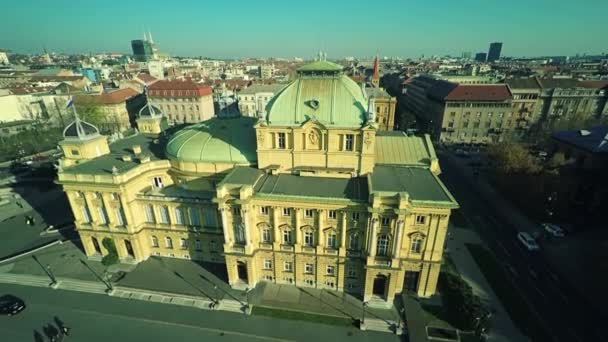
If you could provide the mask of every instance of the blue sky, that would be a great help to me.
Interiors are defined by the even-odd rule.
[[[140,38],[144,27],[150,28],[161,50],[172,55],[223,57],[266,57],[270,56],[293,57],[309,57],[320,49],[327,51],[329,59],[347,56],[370,56],[377,52],[382,56],[417,57],[421,55],[446,54],[459,55],[464,51],[486,51],[491,41],[504,41],[503,55],[514,56],[545,55],[573,55],[577,53],[608,53],[608,39],[605,34],[608,6],[608,0],[510,0],[396,0],[392,1],[324,0],[254,0],[244,1],[180,0],[176,1],[160,0],[81,0],[18,0],[5,4],[0,12],[0,47],[18,52],[40,52],[43,47],[55,52],[93,52],[108,51],[130,53],[130,40]]]

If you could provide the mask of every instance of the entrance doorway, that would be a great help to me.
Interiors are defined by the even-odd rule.
[[[375,277],[373,284],[373,295],[383,298],[386,296],[387,278],[387,277],[383,275],[379,275]]]
[[[247,268],[246,264],[242,262],[237,262],[237,268],[238,278],[246,283],[248,283],[248,279]]]
[[[100,246],[98,240],[94,237],[91,238],[96,254],[102,254]]]
[[[405,273],[404,286],[406,291],[416,293],[418,290],[418,286],[419,282],[420,272],[414,271],[406,271]]]
[[[124,240],[125,247],[128,255],[129,256],[133,258],[134,256],[134,254],[131,242],[128,240]]]

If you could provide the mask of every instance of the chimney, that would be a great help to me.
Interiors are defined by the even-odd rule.
[[[139,145],[133,145],[132,148],[132,150],[135,155],[139,155],[141,152],[141,146]]]

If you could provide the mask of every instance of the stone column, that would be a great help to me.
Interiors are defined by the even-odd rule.
[[[393,258],[397,259],[400,257],[401,245],[402,247],[403,234],[404,220],[401,219],[397,221],[397,228],[395,236],[394,247]]]
[[[294,229],[295,231],[295,244],[298,245],[302,245],[302,236],[300,226],[301,228],[301,210],[300,208],[296,208],[294,209],[295,221],[295,225]]]
[[[324,210],[319,210],[317,211],[318,219],[317,242],[317,246],[321,249],[325,246],[323,230],[325,223],[325,219],[326,211]]]
[[[279,228],[279,214],[280,208],[278,207],[273,207],[273,218],[272,222],[273,228],[273,239],[275,248],[277,249],[280,247],[281,241],[280,233]],[[276,265],[272,265],[275,266],[276,268]]]
[[[250,238],[251,240],[251,232],[249,231],[250,227],[249,216],[250,216],[248,208],[242,208],[241,210],[242,214],[242,218],[244,234],[245,244],[247,249],[250,247],[251,243]]]
[[[371,244],[369,250],[369,254],[371,257],[375,257],[376,255],[377,241],[377,231],[378,219],[376,218],[372,218],[371,229],[371,237],[370,242]]]
[[[347,212],[343,212],[342,215],[342,224],[340,238],[340,248],[344,249],[346,246],[346,236],[347,216]]]

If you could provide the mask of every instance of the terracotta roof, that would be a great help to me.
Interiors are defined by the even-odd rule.
[[[581,81],[581,85],[586,88],[599,89],[608,88],[608,80],[587,80],[585,81]]]
[[[160,80],[149,86],[149,97],[162,97],[166,96],[171,97],[182,97],[201,96],[212,95],[212,88],[208,86],[188,80]],[[174,94],[170,94],[172,90]]]
[[[448,101],[504,101],[512,98],[512,94],[506,85],[459,85],[450,92],[444,99]]]
[[[31,76],[31,80],[40,81],[60,82],[63,81],[74,81],[81,80],[85,78],[85,76],[77,75],[75,76]]]
[[[131,98],[139,94],[140,93],[130,88],[125,88],[123,89],[119,89],[108,93],[104,93],[97,95],[83,95],[75,96],[74,99],[75,103],[93,103],[103,105],[117,104],[122,103]]]
[[[54,89],[54,87],[50,86],[48,87],[23,87],[9,88],[10,93],[14,95],[22,95],[40,93],[45,93],[50,91]]]
[[[545,79],[539,78],[539,83],[543,89],[552,88],[575,88],[582,87],[581,82],[576,79],[568,78],[549,78]]]
[[[140,74],[136,75],[136,78],[147,84],[151,83],[158,80],[156,78],[148,74],[144,73],[138,73]]]

